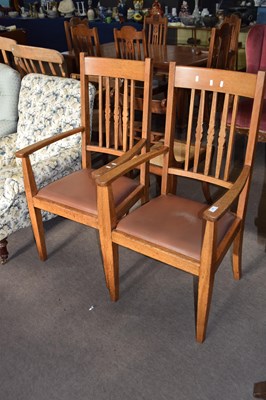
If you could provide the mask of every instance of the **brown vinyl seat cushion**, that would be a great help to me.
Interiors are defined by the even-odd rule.
[[[153,199],[144,205],[132,212],[118,223],[116,230],[118,232],[123,232],[138,238],[166,248],[200,261],[200,255],[205,224],[205,220],[202,219],[202,214],[209,206],[205,204],[169,194],[170,195],[162,195]],[[220,220],[218,224],[217,241],[220,242],[227,230],[234,220],[233,214],[227,212]]]
[[[92,214],[97,215],[97,187],[95,181],[90,174],[94,171],[91,169],[82,169],[71,174],[42,188],[35,197],[45,199],[68,206],[79,209]],[[114,182],[113,186],[114,200],[115,206],[119,205],[126,197],[130,193],[138,186],[138,182],[126,177],[121,177]]]

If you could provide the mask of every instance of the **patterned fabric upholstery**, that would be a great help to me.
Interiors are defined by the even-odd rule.
[[[44,138],[65,130],[80,126],[80,86],[79,81],[68,78],[53,77],[36,74],[29,74],[22,79],[19,99],[19,119],[17,133],[0,138],[0,166],[1,170],[0,181],[0,241],[17,230],[30,225],[28,210],[24,188],[22,169],[19,160],[15,156],[15,151]],[[31,158],[37,185],[42,186],[80,168],[80,135],[78,134],[54,144],[39,152]],[[44,219],[51,219],[53,215],[44,213]],[[95,88],[90,85],[91,94],[95,95]],[[93,111],[93,103],[90,103],[90,110]]]
[[[9,66],[4,64],[0,63],[0,137],[16,132],[17,127],[18,113],[18,99],[21,81],[19,72],[15,70]]]

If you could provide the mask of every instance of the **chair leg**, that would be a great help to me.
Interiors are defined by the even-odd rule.
[[[110,297],[112,301],[117,301],[119,298],[119,262],[118,249],[118,245],[114,243],[110,240],[101,239],[101,244],[103,261],[106,283],[108,290],[109,288]]]
[[[243,228],[241,228],[236,237],[234,240],[233,246],[232,257],[232,261],[233,275],[235,280],[240,280],[242,273],[242,254],[243,234]]]
[[[9,252],[8,254],[7,246],[8,242],[6,238],[5,238],[1,240],[0,241],[0,263],[3,264],[7,262],[8,256]]]
[[[44,261],[47,259],[47,253],[45,241],[45,235],[43,223],[42,219],[41,210],[37,209],[32,206],[28,205],[29,207],[29,212],[32,225],[32,228],[36,243],[38,253],[41,260]]]
[[[213,248],[216,241],[216,229],[215,225],[211,222],[207,221],[206,225],[204,238],[202,246],[201,262],[199,270],[198,298],[197,302],[196,327],[196,340],[201,343],[205,340],[207,326],[209,313],[211,302],[214,280],[214,275],[215,275],[213,263]]]
[[[196,340],[201,343],[205,340],[207,326],[209,313],[211,302],[213,288],[214,280],[214,274],[210,271],[206,271],[206,273],[202,273],[199,277],[198,294],[197,310],[196,319],[197,320],[196,327]]]

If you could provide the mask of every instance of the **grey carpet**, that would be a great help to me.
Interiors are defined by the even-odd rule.
[[[259,143],[251,191],[244,241],[243,264],[243,278],[238,282],[233,281],[229,254],[224,260],[216,277],[206,341],[202,345],[195,343],[194,334],[193,287],[191,276],[125,249],[120,250],[121,297],[117,303],[111,303],[105,285],[96,231],[59,218],[45,224],[49,259],[44,263],[39,261],[30,228],[19,231],[9,238],[10,261],[0,268],[0,367],[0,400],[7,400],[215,400],[249,400],[253,398],[253,383],[266,379],[266,260],[265,245],[266,215],[265,146]]]

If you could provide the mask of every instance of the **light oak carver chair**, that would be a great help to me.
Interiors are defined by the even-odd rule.
[[[144,61],[120,60],[111,60],[107,58],[87,57],[82,53],[80,57],[81,115],[81,126],[73,130],[59,134],[18,151],[15,155],[22,159],[25,189],[32,226],[40,259],[45,260],[47,256],[43,223],[40,210],[45,210],[93,228],[99,229],[98,218],[96,185],[93,174],[98,175],[113,168],[148,147],[148,137],[150,121],[149,111],[151,91],[152,65],[151,58]],[[82,139],[82,165],[81,169],[41,188],[37,188],[31,167],[30,156],[39,150],[64,138],[81,133]],[[139,182],[127,177],[121,177],[113,186],[114,194],[112,201],[118,215],[123,216],[135,201],[146,197],[144,179],[148,175],[145,167],[140,170]],[[134,113],[132,113],[135,95],[135,81],[142,81],[144,85],[145,101],[143,112],[143,126],[142,139],[135,146],[133,125]],[[88,110],[90,101],[88,87],[91,78],[94,82],[98,76],[99,125],[98,138],[93,141],[91,137],[91,124]],[[93,167],[92,154],[108,155],[113,158],[107,165],[95,170]],[[121,87],[123,81],[124,95],[124,102],[120,103]]]
[[[265,72],[259,72],[258,75],[239,72],[193,67],[178,67],[171,63],[169,73],[165,143],[166,148],[163,163],[161,195],[134,209],[121,219],[117,218],[112,199],[112,185],[124,174],[156,155],[151,153],[143,154],[113,170],[97,178],[100,233],[104,255],[105,269],[108,274],[109,289],[113,300],[119,300],[119,265],[118,246],[122,246],[191,274],[196,282],[195,300],[197,304],[196,315],[196,341],[204,342],[214,282],[215,273],[232,244],[233,275],[237,281],[241,276],[241,255],[245,217],[254,157],[255,146],[265,79]],[[173,165],[174,153],[173,146],[175,133],[176,97],[180,89],[190,89],[190,105],[187,123],[185,162],[183,168]],[[243,165],[235,165],[233,154],[235,142],[235,120],[239,96],[253,98],[254,102],[246,150]],[[189,180],[191,186],[195,182],[207,182],[219,188],[222,192],[217,201],[209,207],[201,199],[169,194],[169,182],[174,175]],[[207,91],[212,93],[212,103],[208,122],[204,120],[204,106]],[[189,154],[192,134],[196,137],[193,169],[189,170]],[[199,152],[202,141],[206,143],[204,170],[199,169]],[[233,121],[229,130],[226,126],[228,108],[233,103]],[[216,113],[221,111],[217,101],[219,93],[224,94],[221,117],[216,120]],[[211,163],[211,154],[213,145],[216,149]],[[199,107],[195,107],[195,98],[198,102],[198,95],[200,99]]]

